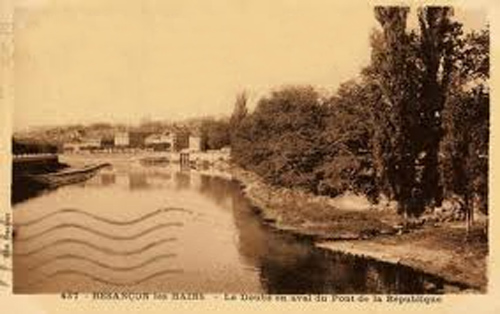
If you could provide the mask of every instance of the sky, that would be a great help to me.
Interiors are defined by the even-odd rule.
[[[253,102],[270,91],[284,85],[311,84],[327,92],[333,92],[340,83],[355,77],[362,67],[368,64],[370,56],[369,35],[376,23],[371,5],[366,1],[298,0],[215,0],[211,1],[177,0],[18,0],[16,10],[15,43],[15,82],[14,129],[23,129],[33,126],[99,122],[136,123],[146,120],[176,120],[198,116],[231,114],[237,92],[247,90]],[[476,13],[465,16],[473,27],[482,25],[485,19]]]

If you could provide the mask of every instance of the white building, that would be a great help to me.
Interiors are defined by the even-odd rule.
[[[76,153],[80,152],[81,144],[82,143],[64,143],[63,146],[63,151],[66,153]]]
[[[172,133],[166,132],[165,133],[159,134],[160,133],[150,135],[145,138],[144,143],[147,148],[151,148],[156,151],[171,151],[174,145],[174,136]]]
[[[97,137],[91,137],[93,138],[88,138],[83,141],[82,143],[82,147],[91,148],[100,148],[101,146],[101,139]]]
[[[174,137],[172,133],[166,132],[167,133],[159,134],[154,134],[150,135],[145,138],[145,145],[148,146],[152,146],[168,144],[172,147],[174,142]]]
[[[117,147],[124,147],[129,146],[130,142],[130,140],[128,132],[119,132],[115,134],[114,141],[114,146]]]
[[[189,136],[189,151],[193,152],[197,152],[201,151],[201,138],[197,136]]]
[[[78,153],[84,151],[88,151],[98,149],[102,148],[101,147],[101,139],[97,137],[93,137],[91,138],[82,139],[82,140],[78,142],[74,142],[64,143],[63,146],[63,151],[67,153]]]

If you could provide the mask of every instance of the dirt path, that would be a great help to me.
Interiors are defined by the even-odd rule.
[[[318,241],[317,246],[327,249],[375,259],[391,263],[405,265],[429,274],[438,276],[448,281],[464,284],[482,292],[486,292],[487,282],[486,269],[488,250],[487,242],[483,239],[482,230],[477,227],[466,241],[464,229],[453,226],[443,226],[434,228],[427,228],[413,231],[407,234],[376,237],[370,240],[354,241]]]

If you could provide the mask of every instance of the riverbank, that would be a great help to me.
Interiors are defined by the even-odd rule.
[[[386,262],[404,265],[429,274],[441,277],[449,282],[468,286],[474,291],[485,292],[487,284],[486,270],[487,266],[488,244],[483,226],[476,226],[467,238],[464,223],[451,221],[441,221],[434,219],[421,220],[412,228],[408,228],[392,206],[374,206],[362,197],[348,194],[335,199],[314,195],[301,191],[274,187],[266,184],[258,175],[234,166],[230,169],[234,177],[242,184],[244,192],[251,202],[255,210],[266,223],[278,229],[314,239],[318,247],[325,249],[376,259]]]

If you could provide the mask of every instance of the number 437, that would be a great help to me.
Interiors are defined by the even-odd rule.
[[[78,293],[76,292],[65,292],[61,294],[61,298],[67,300],[77,300],[78,298]]]

